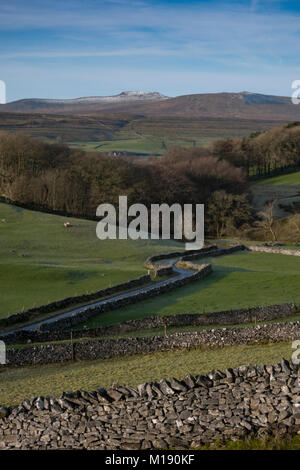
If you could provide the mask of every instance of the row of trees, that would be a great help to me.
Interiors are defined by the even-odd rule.
[[[204,203],[206,207],[206,233],[219,236],[231,229],[237,228],[247,222],[251,216],[251,208],[246,194],[247,184],[244,170],[202,148],[194,148],[188,149],[174,148],[166,152],[161,159],[134,162],[128,159],[107,157],[99,153],[87,153],[71,149],[63,145],[42,143],[24,135],[0,134],[0,195],[30,207],[50,210],[76,216],[95,217],[97,206],[105,201],[117,206],[119,195],[127,195],[129,204],[139,202],[149,206],[153,203],[182,203]]]
[[[172,148],[166,151],[162,158],[134,161],[127,158],[112,158],[99,153],[86,153],[61,144],[45,144],[25,135],[4,133],[0,134],[0,195],[26,206],[71,215],[95,218],[97,206],[103,202],[112,203],[117,207],[119,195],[127,195],[129,204],[142,203],[149,207],[153,203],[166,203],[170,205],[174,203],[205,203],[205,222],[206,234],[218,237],[228,234],[233,234],[242,228],[246,230],[254,220],[248,193],[248,176],[265,176],[273,171],[300,167],[300,125],[293,123],[280,128],[275,128],[263,133],[257,133],[247,138],[218,141],[214,143],[211,149],[194,147],[186,149],[182,148]]]
[[[212,149],[213,155],[220,159],[223,159],[238,167],[243,168],[248,176],[267,176],[274,172],[284,171],[288,168],[300,168],[300,122],[290,123],[283,127],[276,127],[262,133],[254,133],[249,137],[223,140],[217,141],[213,144]]]

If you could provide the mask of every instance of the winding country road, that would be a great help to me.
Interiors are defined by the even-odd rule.
[[[166,285],[171,282],[175,280],[183,279],[187,277],[192,274],[192,272],[178,267],[176,264],[179,260],[179,258],[172,258],[174,259],[160,260],[160,264],[171,265],[173,266],[173,269],[177,274],[169,279],[153,283],[150,285],[131,290],[127,292],[119,294],[113,295],[108,299],[101,300],[79,307],[71,309],[63,313],[58,314],[50,318],[34,323],[7,331],[4,333],[0,334],[0,337],[9,333],[14,333],[14,332],[23,330],[28,331],[32,331],[37,329],[42,325],[49,324],[61,319],[71,317],[89,308],[97,307],[106,303],[117,300],[124,299],[128,297],[138,293],[151,291],[151,289]]]

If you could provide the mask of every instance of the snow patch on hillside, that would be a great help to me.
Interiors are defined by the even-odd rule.
[[[95,96],[83,97],[72,99],[38,99],[20,100],[23,101],[35,101],[40,103],[49,104],[73,104],[96,103],[116,103],[140,101],[161,101],[169,98],[168,97],[157,92],[133,91],[125,91],[117,95],[109,96]]]

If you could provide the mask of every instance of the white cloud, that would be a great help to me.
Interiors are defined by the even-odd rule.
[[[218,87],[218,82],[227,89],[265,89],[268,80],[270,89],[279,94],[285,89],[285,80],[296,78],[298,60],[296,46],[299,42],[300,20],[299,15],[270,10],[261,10],[262,1],[253,0],[243,4],[237,3],[219,2],[219,8],[213,8],[215,2],[198,2],[187,7],[184,3],[159,4],[151,7],[147,1],[108,0],[104,1],[88,0],[84,3],[86,10],[82,8],[83,2],[67,0],[63,2],[29,0],[27,6],[23,2],[2,0],[0,7],[0,28],[3,36],[6,30],[8,38],[14,35],[17,40],[0,45],[1,67],[1,79],[6,74],[12,77],[11,71],[18,69],[19,75],[11,80],[12,95],[21,97],[17,82],[21,76],[23,80],[22,89],[23,96],[30,96],[34,90],[41,90],[41,96],[46,96],[47,92],[43,87],[32,87],[29,74],[23,72],[32,66],[36,77],[43,77],[43,83],[54,89],[50,78],[61,77],[62,83],[66,83],[71,70],[77,70],[72,82],[77,83],[78,89],[65,87],[64,93],[72,92],[72,96],[83,94],[81,86],[84,81],[91,86],[91,81],[84,71],[110,77],[104,94],[110,93],[113,88],[117,91],[128,88],[144,88],[143,83],[150,89],[153,80],[155,88],[166,93],[180,93]],[[39,30],[50,31],[49,38],[40,43],[35,38]],[[17,41],[19,30],[27,39],[34,32],[32,41]],[[134,77],[139,77],[140,86],[130,86],[130,82],[137,83]],[[126,76],[126,87],[122,82]],[[86,89],[86,94],[93,94]]]

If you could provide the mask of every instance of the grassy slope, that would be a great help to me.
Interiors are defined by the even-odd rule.
[[[155,252],[168,251],[174,243],[147,241],[99,241],[95,234],[95,222],[76,219],[72,219],[74,227],[67,229],[62,225],[66,218],[21,209],[14,206],[0,204],[0,220],[5,219],[6,223],[0,222],[0,290],[1,294],[0,313],[2,317],[17,311],[54,300],[77,294],[93,291],[131,279],[146,272],[143,266],[146,257]],[[248,253],[208,260],[213,262],[215,271],[209,278],[160,297],[114,312],[109,312],[100,317],[100,324],[106,324],[154,314],[169,314],[187,312],[200,312],[287,301],[299,301],[299,259],[285,256],[256,253]]]
[[[275,185],[300,185],[300,171],[296,172],[277,176],[265,179],[258,182],[257,185],[264,185],[268,184]]]
[[[262,211],[266,203],[271,200],[276,200],[274,215],[279,218],[285,218],[294,213],[289,210],[285,210],[282,206],[288,208],[294,205],[293,211],[299,212],[300,202],[300,171],[292,173],[286,174],[260,180],[251,186],[251,191],[253,195],[253,205],[257,211]],[[284,238],[288,237],[288,231],[285,236],[284,230],[283,235]]]
[[[154,154],[161,155],[164,151],[161,141],[149,138],[131,138],[127,139],[119,139],[107,141],[104,140],[100,142],[70,142],[69,145],[73,147],[78,147],[86,151],[113,152],[113,151],[120,152],[128,152],[146,154]]]
[[[114,383],[136,385],[141,383],[174,377],[181,379],[188,373],[195,374],[206,373],[211,370],[216,369],[223,370],[228,367],[233,367],[243,364],[265,364],[278,362],[283,357],[290,358],[292,353],[291,342],[273,344],[227,347],[221,349],[197,349],[176,351],[158,352],[149,354],[126,357],[116,357],[111,359],[61,364],[55,364],[17,368],[0,369],[0,404],[10,405],[20,403],[24,397],[30,397],[34,395],[57,396],[66,391],[81,389],[92,390],[99,386],[108,387]]]
[[[191,147],[194,142],[196,146],[200,146],[209,143],[212,139],[205,137],[196,140],[192,138],[184,140],[174,139],[175,140],[169,139],[160,140],[154,137],[148,136],[150,137],[144,136],[146,137],[127,139],[123,139],[107,141],[82,143],[79,146],[77,142],[75,146],[87,151],[114,152],[130,152],[139,154],[158,155],[162,155],[167,148],[174,146]],[[74,146],[74,143],[69,143],[73,146]]]
[[[221,118],[203,118],[172,116],[154,117],[146,116],[94,114],[86,116],[73,114],[65,116],[61,115],[41,114],[1,113],[0,130],[26,133],[39,139],[54,142],[58,139],[87,151],[125,151],[137,153],[158,154],[164,153],[165,147],[177,145],[188,147],[194,145],[204,145],[216,139],[233,137],[246,136],[252,132],[265,130],[274,126],[274,121],[259,121],[255,119]]]
[[[171,242],[149,241],[113,240],[101,241],[97,239],[95,231],[96,223],[91,221],[76,219],[69,219],[74,226],[68,229],[63,226],[64,217],[31,211],[4,204],[0,204],[0,317],[31,307],[70,296],[94,291],[129,280],[146,273],[143,264],[147,256],[154,253],[170,251],[175,244]],[[1,222],[4,218],[6,222]]]
[[[263,253],[248,252],[215,258],[202,259],[201,263],[209,262],[213,264],[213,274],[206,278],[156,298],[150,299],[131,306],[125,307],[115,311],[106,313],[92,319],[86,324],[93,326],[115,323],[141,317],[146,317],[154,315],[167,315],[183,313],[197,313],[280,303],[289,302],[300,302],[300,258],[283,255],[275,255]]]
[[[109,139],[100,139],[96,142],[84,140],[80,142],[78,138],[68,143],[73,146],[80,147],[84,150],[89,151],[100,151],[104,152],[119,151],[123,151],[146,154],[153,154],[160,155],[164,153],[167,147],[178,146],[186,147],[206,145],[217,139],[234,137],[247,135],[258,128],[266,128],[270,127],[270,123],[259,123],[252,121],[241,121],[233,119],[229,120],[219,119],[202,119],[175,117],[167,117],[159,118],[144,117],[140,118],[129,119],[129,123],[114,131]]]

